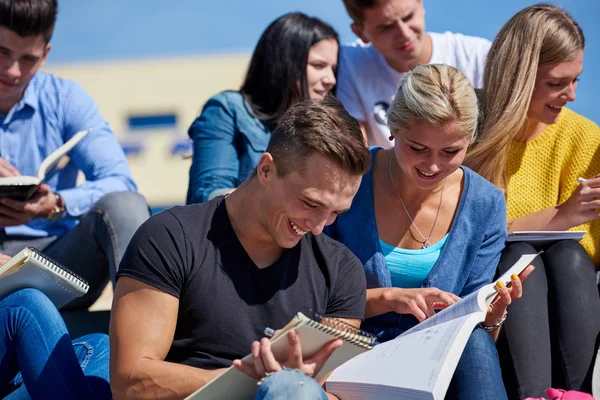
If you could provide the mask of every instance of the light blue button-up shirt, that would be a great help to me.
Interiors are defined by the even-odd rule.
[[[38,72],[29,83],[21,100],[5,115],[0,113],[0,156],[18,169],[21,175],[36,176],[38,167],[45,158],[80,130],[89,130],[89,134],[68,153],[71,160],[65,169],[50,179],[48,183],[52,189],[60,194],[65,202],[67,214],[62,220],[53,223],[40,218],[24,225],[5,228],[6,234],[10,236],[43,237],[64,234],[78,223],[78,218],[90,210],[95,203],[106,193],[121,191],[136,191],[136,187],[122,149],[91,97],[75,82],[59,78],[47,73]],[[86,182],[76,187],[78,172],[83,171],[86,178]]]

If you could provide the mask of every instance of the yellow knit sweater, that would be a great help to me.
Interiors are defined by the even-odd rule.
[[[508,219],[518,218],[565,202],[579,185],[577,177],[590,178],[600,173],[600,128],[596,124],[572,111],[564,108],[555,124],[549,125],[539,137],[527,143],[513,141],[507,167],[508,182],[507,191],[507,205]],[[581,243],[592,259],[597,268],[600,268],[600,221],[593,221],[575,227],[570,230],[583,230],[588,231]]]

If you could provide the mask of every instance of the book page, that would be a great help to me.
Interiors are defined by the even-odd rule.
[[[355,357],[335,370],[327,381],[326,388],[334,394],[343,382],[361,383],[371,385],[380,385],[422,390],[426,392],[438,391],[437,387],[441,387],[445,393],[458,361],[474,327],[483,317],[481,312],[449,320],[431,327],[406,333],[390,341],[377,345],[371,350]],[[336,382],[340,383],[339,387]]]
[[[433,326],[444,323],[451,320],[462,317],[475,312],[482,311],[482,306],[479,297],[479,291],[471,293],[471,294],[438,313],[415,326],[402,334],[403,336],[419,330],[427,329]]]
[[[88,131],[81,131],[77,133],[43,160],[38,169],[37,176],[40,181],[47,181],[54,175],[65,167],[69,160],[69,158],[64,156],[87,135]]]

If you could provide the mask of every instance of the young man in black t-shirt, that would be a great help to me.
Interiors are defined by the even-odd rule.
[[[255,172],[232,194],[201,204],[173,208],[150,218],[135,234],[120,266],[111,319],[111,385],[115,399],[134,397],[168,399],[182,398],[198,389],[233,364],[244,373],[259,379],[269,374],[259,389],[265,399],[284,395],[288,398],[331,398],[311,379],[294,387],[281,389],[270,383],[289,373],[315,376],[329,356],[342,343],[340,339],[328,343],[310,361],[291,356],[288,360],[275,360],[266,339],[259,340],[265,327],[282,328],[299,310],[339,318],[358,327],[364,314],[366,298],[366,281],[361,263],[348,249],[321,233],[324,226],[333,222],[338,214],[349,209],[362,177],[370,166],[369,152],[364,146],[359,125],[334,98],[318,102],[302,102],[290,108],[273,133],[266,152],[261,158]],[[298,337],[291,333],[287,337],[292,349],[301,350]],[[253,355],[253,365],[242,364],[240,359],[248,353]],[[286,367],[298,370],[281,372]]]

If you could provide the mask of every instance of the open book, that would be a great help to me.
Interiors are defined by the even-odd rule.
[[[319,379],[349,359],[370,349],[376,338],[334,318],[325,318],[318,322],[299,312],[285,327],[281,329],[275,337],[271,338],[272,350],[276,360],[286,360],[288,353],[288,345],[287,332],[294,329],[299,336],[302,346],[303,358],[308,358],[316,354],[319,349],[328,342],[337,338],[342,338],[344,342],[342,346],[334,351],[319,373],[316,378]],[[223,399],[242,400],[252,400],[258,387],[258,381],[245,375],[232,366],[222,374],[214,379],[194,393],[186,398],[198,400],[219,400]],[[250,363],[251,354],[241,360]]]
[[[87,293],[89,287],[86,281],[59,263],[49,258],[33,247],[26,247],[0,267],[0,297],[24,288],[32,288],[37,289],[43,293],[59,308],[70,301]]]
[[[334,371],[326,382],[326,390],[344,400],[376,399],[381,400],[402,398],[410,400],[425,399],[443,400],[459,360],[470,336],[476,325],[484,320],[489,306],[497,294],[494,283],[487,285],[417,325],[391,341],[377,345],[370,351],[355,357]],[[513,273],[518,274],[531,263],[537,254],[523,256],[503,275],[498,279],[509,285]]]
[[[46,182],[67,165],[70,159],[66,154],[87,135],[88,130],[77,133],[70,139],[45,158],[40,165],[36,176],[22,176],[6,177],[0,178],[0,197],[9,197],[18,200],[26,200],[31,197],[40,183]]]

